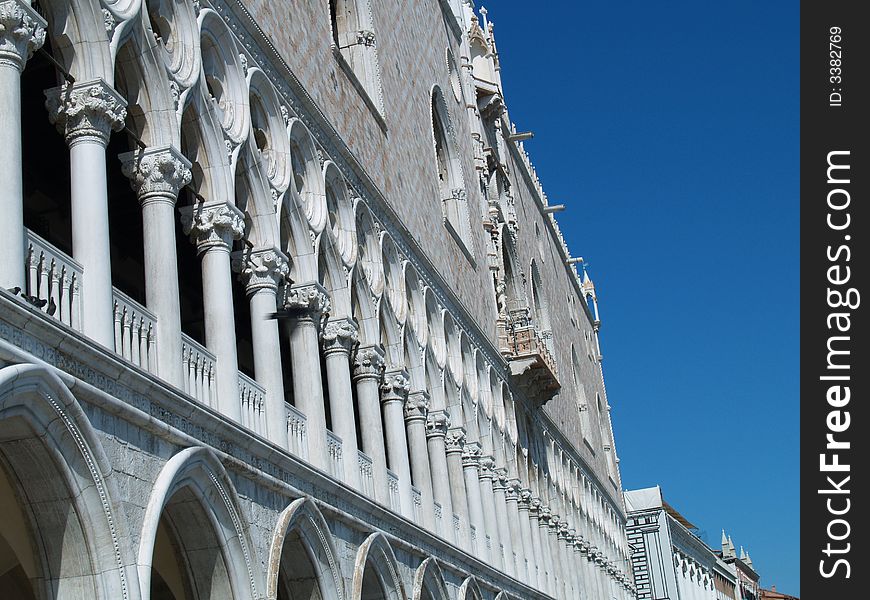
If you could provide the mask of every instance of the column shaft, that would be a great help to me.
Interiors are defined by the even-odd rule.
[[[355,362],[355,373],[354,377],[357,387],[357,394],[363,451],[372,459],[373,477],[373,484],[376,500],[385,506],[389,506],[389,485],[387,473],[387,464],[380,401],[379,388],[384,366],[383,353],[378,347],[366,346],[358,350]]]
[[[330,320],[324,329],[322,340],[326,366],[332,427],[334,433],[342,439],[343,481],[355,489],[360,489],[358,453],[356,430],[356,412],[354,408],[350,364],[350,354],[358,339],[357,327],[351,319]]]
[[[449,483],[445,486],[445,482],[449,482],[449,471],[447,463],[445,437],[450,424],[449,417],[445,411],[433,411],[428,414],[427,421],[427,446],[431,475],[433,483],[433,496],[436,502],[441,506],[442,512],[441,522],[442,530],[442,537],[455,543],[459,542],[454,533],[452,496]],[[439,485],[434,485],[436,481]]]
[[[414,482],[421,492],[421,524],[430,531],[440,534],[436,529],[434,506],[433,486],[426,440],[426,422],[428,411],[428,401],[425,392],[419,391],[410,394],[405,406],[405,421],[410,454],[410,465]]]
[[[407,373],[402,371],[392,371],[385,374],[382,386],[382,407],[386,438],[386,447],[391,468],[398,478],[400,503],[402,512],[409,520],[414,520],[414,505],[408,449],[408,444],[404,419],[404,408],[409,389],[409,382]]]

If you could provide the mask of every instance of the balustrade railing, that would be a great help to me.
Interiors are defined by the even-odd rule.
[[[79,291],[83,276],[83,268],[77,262],[31,231],[25,229],[25,267],[27,271],[25,287],[21,294],[32,304],[48,315],[80,332],[82,327],[82,310]]]
[[[331,431],[327,429],[327,443],[328,465],[328,472],[335,478],[339,480],[343,480],[343,452],[342,448],[343,444],[342,438]]]
[[[413,518],[415,523],[422,526],[422,495],[421,490],[417,487],[412,485],[411,489],[412,493],[413,505]]]
[[[184,379],[184,391],[198,401],[211,407],[216,407],[216,389],[215,385],[216,357],[203,346],[185,334],[182,334],[182,355]]]
[[[443,510],[441,504],[437,502],[434,502],[435,528],[435,533],[439,535],[445,539],[449,539],[447,532],[444,527],[442,513],[443,515]]]
[[[360,450],[358,450],[358,460],[359,470],[360,488],[361,492],[366,496],[370,498],[374,498],[373,467],[373,463],[371,458]]]
[[[155,316],[143,306],[116,288],[113,288],[113,305],[114,339],[115,352],[134,364],[152,373],[157,373],[157,361],[156,334],[157,320]]]
[[[264,408],[265,400],[265,389],[250,377],[239,371],[239,392],[241,408],[241,413],[242,425],[263,436],[266,436],[266,429]]]
[[[307,425],[307,418],[304,414],[289,403],[284,402],[287,413],[288,440],[290,452],[304,460],[308,460]]]
[[[401,507],[399,491],[399,482],[397,474],[387,468],[387,472],[389,491],[389,506],[394,512],[401,513]]]

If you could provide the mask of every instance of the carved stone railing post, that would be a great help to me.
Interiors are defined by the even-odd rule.
[[[230,254],[233,240],[240,238],[244,231],[243,215],[235,206],[225,203],[215,203],[181,207],[181,217],[183,229],[195,245],[201,260],[206,346],[217,358],[216,374],[217,404],[220,412],[238,422],[241,416],[241,408],[239,403],[237,351],[234,322]]]
[[[446,437],[450,424],[449,414],[445,410],[429,411],[427,418],[426,427],[426,435],[432,481],[440,485],[433,485],[433,494],[436,502],[442,507],[442,522],[445,539],[456,542],[452,520],[454,509],[452,500],[451,485],[444,485],[444,481],[449,483],[450,479],[446,453]]]
[[[320,355],[319,332],[322,320],[330,311],[330,299],[325,289],[319,283],[308,283],[285,288],[284,308],[288,313],[290,348],[293,377],[294,398],[298,409],[306,415],[308,439],[308,459],[314,466],[324,471],[328,468],[326,424],[325,408],[320,368]]]
[[[408,453],[408,445],[404,419],[404,408],[408,395],[410,386],[408,373],[403,370],[393,370],[385,373],[381,388],[381,398],[387,450],[391,469],[395,472],[398,478],[400,506],[404,515],[409,519],[413,518],[413,502],[411,474]]]
[[[358,342],[358,327],[353,320],[346,318],[328,320],[321,333],[321,341],[324,354],[329,393],[329,402],[333,432],[343,439],[343,449],[345,457],[355,457],[359,454],[356,434],[356,417],[354,408],[350,367],[350,354]],[[345,460],[342,478],[347,484],[356,489],[360,489],[358,461]]]
[[[82,265],[85,274],[82,288],[83,330],[86,335],[108,348],[114,348],[113,308],[110,254],[106,164],[106,150],[111,132],[122,129],[126,115],[126,101],[103,79],[93,81],[65,85],[45,91],[49,119],[64,137],[70,151],[71,211],[73,258]]]
[[[354,362],[354,381],[357,387],[357,397],[362,438],[363,450],[372,460],[375,499],[385,506],[389,506],[389,495],[386,454],[380,403],[379,387],[383,376],[384,364],[384,352],[379,346],[362,346],[357,350]]]
[[[427,392],[421,391],[410,392],[404,406],[404,416],[409,447],[410,464],[414,482],[421,492],[421,513],[422,525],[431,531],[436,532],[433,487],[426,438],[426,423],[429,407],[429,401]]]
[[[34,51],[41,47],[45,38],[46,21],[24,0],[0,0],[0,113],[3,117],[0,129],[0,180],[4,190],[0,198],[0,254],[0,287],[8,289],[16,287],[25,289],[25,235],[23,215],[23,195],[21,106],[20,77],[26,63]]]
[[[146,306],[157,318],[157,373],[164,380],[180,388],[184,385],[178,275],[175,236],[175,206],[180,190],[191,181],[191,163],[172,146],[142,150],[121,154],[122,172],[129,178],[132,189],[136,192],[142,211]]]
[[[233,256],[232,267],[239,275],[239,279],[245,287],[250,307],[254,369],[256,380],[266,391],[265,405],[266,437],[281,448],[288,448],[287,428],[284,421],[286,411],[281,359],[278,321],[273,318],[278,306],[277,295],[279,287],[283,285],[289,275],[288,259],[281,251],[273,248],[248,249]]]

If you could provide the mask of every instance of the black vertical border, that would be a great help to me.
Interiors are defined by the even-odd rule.
[[[870,106],[868,95],[870,20],[862,16],[870,6],[860,2],[806,0],[801,3],[800,50],[800,161],[801,225],[800,229],[801,359],[801,595],[806,599],[870,598],[863,559],[870,540],[866,535],[867,493],[859,491],[870,486],[867,409],[870,372],[868,331],[866,313],[870,308],[870,289],[866,285],[870,268],[867,249],[870,232],[870,165],[868,161]],[[849,450],[827,450],[828,418],[833,410],[849,411],[850,424],[847,431],[833,434],[836,440],[851,443]],[[849,184],[828,184],[828,152],[850,151],[836,160],[849,163]],[[844,292],[854,287],[862,296],[856,309],[829,306],[828,289]],[[832,81],[831,27],[841,28],[841,82]],[[834,371],[827,369],[829,336],[848,336],[848,340],[836,340],[833,346],[851,351],[848,356],[838,356],[836,362],[849,364],[851,368]],[[849,404],[836,409],[827,402],[827,391],[836,383],[850,386]],[[849,472],[821,472],[820,454],[839,453],[839,462],[850,466]],[[829,209],[827,194],[838,187],[849,192],[849,207],[839,211]],[[830,313],[848,313],[849,332],[828,329]],[[836,232],[826,224],[829,212],[834,223],[843,223],[847,212],[851,220],[848,229]],[[849,494],[822,494],[819,490],[832,489],[828,475]],[[849,578],[844,564],[837,566],[834,576],[825,578],[820,571],[830,572],[839,557],[849,562]],[[849,382],[822,381],[821,375],[849,375]],[[843,278],[848,265],[850,277],[848,282],[833,286],[828,276]],[[849,523],[834,523],[830,530],[837,538],[848,532],[848,537],[839,541],[829,538],[829,524],[840,517]],[[838,90],[842,95],[842,106],[831,106],[831,93]],[[833,510],[850,509],[841,516],[831,515],[827,503],[830,498]],[[833,203],[842,204],[847,196],[836,192]],[[843,245],[850,251],[841,250],[837,261],[828,259]],[[849,550],[841,554],[824,552],[830,543],[833,550]],[[836,264],[840,270],[828,272]],[[834,418],[843,421],[844,413]]]

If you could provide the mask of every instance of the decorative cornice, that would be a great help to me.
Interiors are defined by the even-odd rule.
[[[229,251],[231,247],[233,240],[241,238],[244,232],[244,220],[243,213],[233,205],[226,203],[207,204],[199,203],[192,206],[187,206],[179,208],[181,215],[181,221],[184,232],[190,236],[191,240],[197,247],[198,253],[204,253],[213,248]]]
[[[318,324],[323,316],[328,315],[331,308],[329,293],[318,283],[314,282],[285,287],[285,292],[282,304],[285,310],[291,312],[294,320],[310,320]]]
[[[52,88],[45,91],[46,100],[45,105],[49,113],[49,118],[71,147],[79,141],[94,141],[107,146],[112,130],[119,131],[123,128],[126,115],[126,101],[118,92],[102,79],[73,84],[65,83],[59,87]]]
[[[465,447],[466,431],[464,427],[458,426],[448,429],[445,441],[447,454],[462,453]]]
[[[462,460],[463,468],[479,468],[480,461],[482,454],[482,448],[480,442],[472,442],[464,444],[462,452]]]
[[[290,269],[288,259],[281,251],[273,248],[264,248],[262,249],[247,249],[233,254],[232,261],[232,269],[239,274],[239,279],[245,287],[247,293],[252,294],[261,289],[276,291],[289,275]]]
[[[321,340],[324,353],[326,356],[336,353],[345,353],[348,357],[359,340],[358,327],[352,319],[347,318],[331,319],[325,325],[321,334]]]
[[[381,386],[381,403],[386,404],[392,402],[400,402],[404,405],[409,393],[410,385],[407,371],[400,369],[386,372]]]
[[[385,364],[384,356],[384,352],[379,346],[371,345],[359,347],[354,358],[354,368],[353,379],[356,381],[366,379],[380,379],[383,373]]]
[[[429,394],[425,391],[422,390],[409,393],[404,408],[404,417],[406,422],[426,421],[429,408]]]
[[[131,188],[135,191],[140,202],[144,205],[153,198],[157,200],[176,202],[180,189],[190,183],[192,177],[190,161],[177,150],[170,146],[163,147],[142,149],[120,154],[119,158],[122,164],[122,173],[130,179]]]
[[[430,411],[427,416],[427,421],[426,426],[427,430],[426,434],[427,438],[434,437],[438,437],[445,438],[450,425],[450,420],[448,412],[443,410],[439,410],[437,411]]]
[[[44,18],[40,15],[24,0],[6,0],[0,2],[0,67],[10,65],[20,72],[34,51],[40,48],[44,43],[47,24]]]

